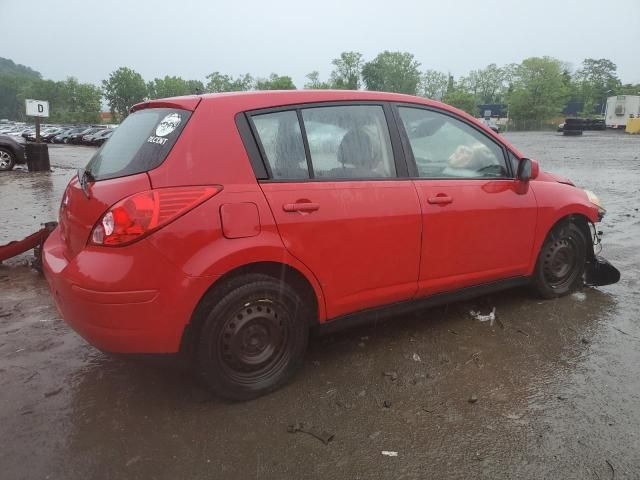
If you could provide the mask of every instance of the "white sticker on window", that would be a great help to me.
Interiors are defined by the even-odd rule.
[[[172,113],[165,116],[158,125],[155,132],[156,136],[163,137],[168,135],[172,132],[178,127],[181,122],[181,116],[177,113]]]

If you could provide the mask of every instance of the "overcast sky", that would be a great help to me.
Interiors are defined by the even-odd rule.
[[[318,69],[323,79],[331,72],[331,60],[346,50],[360,51],[368,61],[384,49],[412,52],[424,69],[431,68],[459,76],[492,63],[500,65],[520,61],[526,57],[549,55],[570,63],[576,68],[585,57],[608,58],[618,65],[618,75],[624,83],[640,81],[640,0],[578,0],[572,1],[550,0],[513,1],[497,0],[356,0],[277,1],[230,0],[225,2],[198,0],[114,1],[68,0],[53,3],[43,0],[0,0],[0,14],[3,35],[0,44],[0,55],[40,71],[44,77],[59,80],[73,75],[82,81],[98,83],[119,66],[127,66],[137,70],[147,80],[169,74],[201,80],[213,70],[236,75],[249,72],[255,76],[267,76],[272,72],[291,76],[300,88],[308,72]]]

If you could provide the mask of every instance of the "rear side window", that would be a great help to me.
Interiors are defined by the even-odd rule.
[[[285,111],[281,112],[254,115],[252,119],[262,147],[263,154],[268,162],[271,170],[271,177],[275,179],[309,179],[309,173],[305,153],[303,139],[296,111]]]
[[[367,178],[394,177],[396,173],[389,134],[383,108],[378,105],[355,105],[351,106],[334,106],[303,109],[302,114],[315,178]]]
[[[142,109],[129,115],[91,159],[85,170],[92,175],[95,180],[102,180],[136,174],[156,168],[164,161],[184,128],[192,112],[180,109],[160,108]]]

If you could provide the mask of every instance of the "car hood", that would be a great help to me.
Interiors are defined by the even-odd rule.
[[[538,181],[555,182],[565,184],[572,186],[576,185],[569,179],[553,173],[541,170],[540,171],[536,179]]]

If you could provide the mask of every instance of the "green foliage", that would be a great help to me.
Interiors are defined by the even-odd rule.
[[[330,82],[331,88],[340,89],[356,90],[360,89],[361,85],[363,62],[363,55],[358,52],[352,51],[341,52],[339,59],[338,57],[331,62],[334,68],[330,76]]]
[[[468,91],[461,87],[457,88],[455,86],[446,92],[442,100],[445,103],[464,111],[473,116],[477,116],[478,104],[477,97]]]
[[[513,81],[512,90],[508,97],[510,116],[516,119],[527,118],[533,120],[544,120],[560,113],[565,104],[567,93],[563,71],[563,65],[559,60],[549,57],[532,57],[524,60],[516,69]]]
[[[329,89],[333,88],[330,82],[326,82],[320,81],[319,76],[319,71],[314,71],[306,75],[306,78],[309,80],[304,86],[305,89]]]
[[[467,77],[460,78],[460,82],[468,92],[472,93],[477,99],[479,103],[498,103],[503,100],[506,86],[506,72],[495,64],[491,64],[483,69],[475,70],[470,71]]]
[[[420,63],[415,60],[413,55],[407,52],[395,52],[385,51],[377,55],[375,59],[364,64],[362,68],[362,78],[368,90],[394,92],[415,95],[417,91],[421,78],[419,69]]]
[[[236,78],[230,77],[232,76],[222,74],[216,71],[206,76],[208,80],[206,87],[207,92],[215,93],[222,92],[245,91],[250,90],[254,84],[254,78],[249,74],[242,75]]]
[[[199,91],[202,92],[204,89],[201,81],[191,80],[188,81],[176,76],[166,76],[161,79],[157,78],[147,83],[148,96],[153,99],[189,95],[194,94]]]
[[[640,95],[640,83],[638,84],[625,84],[620,86],[615,93],[615,95]]]
[[[586,115],[591,114],[595,105],[601,104],[606,101],[606,97],[613,95],[620,89],[621,83],[616,74],[617,67],[614,63],[607,59],[599,59],[587,58],[582,62],[582,66],[575,74],[573,80],[575,85],[573,94],[583,102],[583,111]]]
[[[441,100],[447,91],[448,87],[448,75],[434,70],[428,69],[422,74],[418,88],[418,94],[427,98],[437,100]]]
[[[0,118],[17,119],[24,119],[25,114],[24,97],[20,95],[24,88],[33,82],[41,79],[40,73],[28,67],[19,64],[15,64],[12,60],[0,57]]]
[[[110,74],[109,79],[102,82],[104,89],[104,95],[110,107],[111,114],[114,118],[118,117],[123,118],[127,116],[131,107],[135,104],[144,100],[147,95],[147,87],[141,75],[133,70],[126,67],[121,67]]]
[[[289,76],[280,76],[274,73],[273,73],[266,79],[257,79],[255,83],[255,90],[293,90],[297,88]]]
[[[41,74],[38,72],[26,66],[19,64],[14,63],[12,60],[6,58],[0,57],[0,74],[12,74],[17,76],[31,79],[36,80],[41,78]]]

